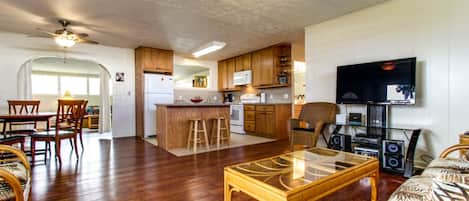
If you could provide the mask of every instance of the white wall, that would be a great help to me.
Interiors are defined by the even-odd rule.
[[[449,1],[433,0],[392,0],[382,4],[369,8],[313,26],[306,27],[306,56],[307,70],[306,81],[306,101],[335,101],[336,71],[336,66],[341,65],[381,60],[416,56],[418,60],[417,93],[417,99],[418,103],[414,106],[391,106],[391,125],[414,125],[427,129],[419,141],[419,148],[427,150],[434,155],[439,154],[445,147],[457,143],[459,134],[469,129],[469,124],[467,120],[469,93],[466,83],[469,73],[469,11],[469,0],[453,0]]]
[[[115,80],[115,72],[125,72],[125,82],[113,82],[113,109],[112,128],[114,137],[135,136],[135,114],[134,59],[134,51],[130,49],[117,48],[98,45],[78,44],[65,52],[66,57],[81,59],[92,60],[105,66],[110,72],[113,80]],[[64,57],[63,49],[57,48],[52,39],[42,38],[33,38],[18,34],[0,32],[0,78],[1,82],[0,93],[0,112],[6,112],[7,106],[6,99],[17,97],[17,73],[21,65],[30,59],[46,56],[53,56]]]

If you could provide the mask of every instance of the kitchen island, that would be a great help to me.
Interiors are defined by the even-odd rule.
[[[177,148],[184,148],[187,144],[189,129],[189,120],[197,118],[206,120],[207,130],[209,137],[213,127],[212,119],[219,117],[224,117],[229,123],[230,119],[230,104],[207,104],[201,103],[199,104],[157,104],[157,118],[156,122],[158,146],[166,150]]]

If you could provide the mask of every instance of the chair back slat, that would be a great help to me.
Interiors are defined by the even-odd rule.
[[[338,110],[338,106],[334,103],[322,102],[314,102],[312,103],[307,103],[303,105],[299,118],[303,120],[308,122],[314,126],[318,121],[322,121],[326,123],[334,123],[335,121],[336,114]]]
[[[29,114],[38,113],[40,102],[40,100],[7,100],[9,107],[9,114]]]
[[[62,129],[72,129],[76,132],[78,132],[79,127],[85,114],[88,101],[83,99],[72,99],[74,100],[66,99],[59,99],[58,101],[58,105],[56,119],[56,131],[57,131],[56,135],[58,135],[58,131]]]

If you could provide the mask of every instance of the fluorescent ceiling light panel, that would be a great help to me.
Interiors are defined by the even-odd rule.
[[[223,48],[223,47],[227,44],[223,42],[213,41],[209,43],[200,48],[200,49],[192,54],[195,57],[199,57],[207,54],[218,50]]]

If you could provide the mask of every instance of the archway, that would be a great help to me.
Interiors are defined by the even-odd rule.
[[[40,111],[56,111],[56,99],[66,97],[81,98],[88,99],[89,102],[87,110],[87,115],[84,122],[84,130],[102,133],[111,132],[111,122],[112,88],[111,75],[106,67],[97,62],[92,60],[72,58],[50,57],[38,57],[26,61],[20,68],[18,72],[18,98],[36,98],[41,100]]]

